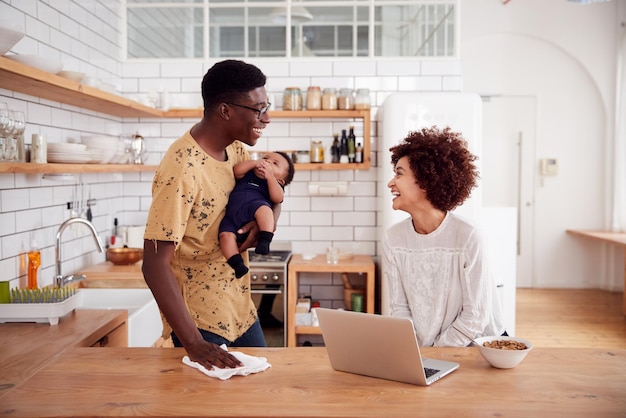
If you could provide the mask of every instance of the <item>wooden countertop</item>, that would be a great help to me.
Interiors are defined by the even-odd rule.
[[[623,298],[623,312],[626,317],[626,232],[618,232],[595,230],[567,230],[566,232],[571,235],[592,239],[592,241],[606,243],[623,248],[624,252],[623,261],[624,265],[623,276],[624,285]]]
[[[11,389],[18,386],[29,378],[45,365],[55,360],[69,349],[78,346],[90,346],[97,342],[100,338],[118,327],[127,321],[128,314],[127,310],[100,310],[78,309],[59,319],[59,324],[53,326],[46,323],[6,323],[0,324],[0,405],[4,403],[2,399]]]
[[[99,263],[86,268],[76,274],[85,274],[86,279],[80,283],[80,287],[95,288],[147,288],[141,269],[142,267],[142,260],[132,265],[115,265],[110,262]]]
[[[0,415],[13,417],[36,416],[267,416],[339,417],[344,416],[461,416],[465,417],[510,416],[545,416],[624,417],[626,410],[626,349],[535,348],[517,368],[505,370],[491,368],[480,356],[476,348],[423,348],[423,355],[458,361],[462,366],[450,375],[428,387],[423,387],[332,371],[324,348],[296,347],[291,348],[247,348],[238,350],[253,355],[267,357],[272,367],[264,372],[243,377],[237,376],[225,381],[210,378],[180,362],[185,352],[179,348],[74,348],[64,353],[2,399]]]
[[[570,230],[565,231],[569,234],[601,241],[607,243],[616,245],[626,247],[626,232],[618,232],[595,230]]]

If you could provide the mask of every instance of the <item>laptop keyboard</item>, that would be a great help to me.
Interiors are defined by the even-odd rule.
[[[425,371],[426,378],[428,378],[435,374],[439,372],[440,370],[429,368],[424,368],[424,373]]]

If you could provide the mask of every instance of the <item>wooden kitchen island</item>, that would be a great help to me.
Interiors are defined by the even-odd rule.
[[[457,371],[428,387],[423,387],[338,372],[331,368],[324,348],[293,347],[286,348],[239,349],[248,354],[266,357],[273,367],[261,373],[220,381],[182,364],[183,348],[73,348],[47,365],[24,383],[12,389],[0,399],[0,416],[14,417],[37,416],[166,416],[327,417],[362,416],[531,417],[557,416],[578,417],[626,417],[626,349],[534,348],[517,368],[505,370],[491,368],[480,356],[476,348],[423,348],[423,355],[456,361],[462,364]]]

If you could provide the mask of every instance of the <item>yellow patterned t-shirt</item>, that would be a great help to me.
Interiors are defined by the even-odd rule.
[[[219,245],[218,228],[224,215],[229,196],[235,184],[233,166],[238,162],[249,159],[249,154],[238,140],[226,148],[228,159],[223,162],[217,161],[202,150],[188,131],[170,146],[156,172],[152,186],[152,202],[149,212],[144,239],[174,242],[176,250],[171,265],[181,290],[188,310],[198,328],[212,332],[232,341],[241,336],[256,320],[256,309],[250,295],[250,278],[248,274],[239,279],[235,278],[234,271],[226,262]],[[164,337],[169,337],[171,329],[164,318]]]

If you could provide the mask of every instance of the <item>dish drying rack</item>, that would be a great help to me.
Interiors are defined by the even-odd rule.
[[[36,289],[11,289],[11,303],[5,304],[0,304],[0,323],[13,322],[29,322],[44,323],[48,322],[51,325],[57,325],[60,318],[71,312],[79,306],[79,295],[75,289],[71,288],[41,288]]]

